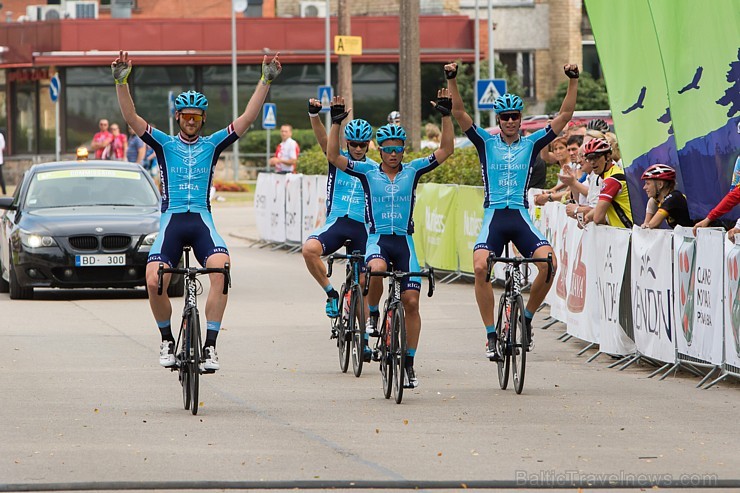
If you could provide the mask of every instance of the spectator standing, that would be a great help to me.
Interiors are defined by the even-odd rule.
[[[129,125],[128,127],[129,135],[126,156],[127,161],[136,163],[140,165],[144,166],[144,159],[146,152],[146,145],[142,140],[133,130]]]
[[[115,123],[110,125],[110,130],[112,137],[111,143],[108,146],[102,153],[102,159],[124,160],[127,150],[127,140],[125,135],[121,134],[119,125]]]
[[[633,225],[633,219],[626,177],[623,171],[612,158],[612,149],[608,141],[604,139],[591,139],[584,147],[584,158],[592,164],[594,170],[603,180],[597,205],[584,217],[584,224],[591,222],[599,224],[607,224],[616,227],[631,229]]]
[[[421,141],[420,147],[422,148],[435,149],[439,148],[440,144],[441,135],[441,131],[439,127],[433,123],[427,123],[425,126],[425,139]]]
[[[275,167],[276,173],[295,173],[297,163],[297,159],[300,151],[298,144],[292,137],[292,126],[288,124],[283,124],[280,129],[282,142],[276,148],[275,156],[270,159],[270,164]]]
[[[99,122],[99,130],[93,137],[91,147],[95,154],[95,159],[103,159],[103,151],[111,144],[113,137],[109,130],[109,123],[107,119],[101,119]]]
[[[6,186],[3,173],[4,161],[4,157],[5,141],[4,134],[0,131],[0,186],[2,190],[2,194],[6,196]]]
[[[647,168],[641,178],[645,182],[643,188],[649,198],[646,210],[645,220],[641,227],[653,229],[660,227],[665,220],[669,227],[673,228],[677,225],[688,227],[694,226],[694,222],[690,219],[686,197],[679,190],[675,189],[676,181],[676,172],[671,166],[660,164],[656,164]]]

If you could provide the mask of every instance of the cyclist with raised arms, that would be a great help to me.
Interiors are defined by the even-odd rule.
[[[366,195],[369,224],[369,234],[366,252],[368,267],[373,271],[386,271],[390,262],[395,270],[408,272],[419,271],[419,266],[412,237],[413,229],[413,211],[416,186],[421,175],[431,171],[444,162],[454,151],[454,131],[450,116],[452,104],[448,89],[440,89],[433,105],[442,115],[442,134],[440,147],[427,157],[401,163],[405,149],[406,133],[402,126],[389,124],[381,126],[376,132],[376,139],[380,150],[381,164],[351,160],[339,153],[339,139],[341,123],[349,113],[345,110],[344,99],[338,96],[333,99],[331,110],[332,120],[327,154],[329,161],[338,168],[360,179]],[[419,312],[419,294],[421,283],[419,278],[407,278],[401,284],[401,299],[406,313],[407,351],[404,386],[410,388],[418,387],[418,382],[414,369],[414,361],[421,328],[421,320]],[[382,277],[372,277],[370,283],[368,299],[371,322],[366,329],[377,336],[378,307],[383,290]]]
[[[321,257],[336,252],[349,239],[349,252],[358,251],[364,255],[367,239],[367,232],[365,212],[365,197],[362,185],[358,179],[349,175],[328,162],[328,173],[326,195],[326,224],[312,233],[303,245],[302,252],[308,270],[327,295],[325,311],[327,316],[331,318],[339,316],[338,307],[339,295],[327,276]],[[362,119],[354,119],[347,124],[343,132],[348,149],[340,151],[342,155],[355,161],[363,161],[378,165],[366,156],[368,146],[373,134],[373,130],[369,123]],[[326,155],[328,137],[324,126],[319,117],[321,102],[317,99],[312,98],[307,105],[312,128],[322,150]],[[369,348],[365,358],[370,356]]]
[[[174,339],[171,329],[172,306],[166,292],[171,276],[165,274],[162,295],[157,295],[158,267],[161,262],[175,268],[179,263],[184,245],[191,245],[199,263],[208,268],[222,268],[230,259],[224,241],[216,230],[212,217],[209,196],[214,170],[221,152],[240,138],[258,117],[271,83],[282,70],[277,54],[268,64],[265,56],[262,65],[262,75],[243,113],[227,127],[206,137],[200,135],[206,120],[207,98],[197,91],[182,92],[175,100],[175,115],[179,128],[178,135],[170,136],[152,127],[137,113],[127,83],[132,70],[132,62],[127,53],[122,51],[111,65],[119,104],[124,118],[139,137],[156,151],[160,172],[162,191],[161,217],[159,234],[151,248],[146,271],[146,279],[150,306],[161,335],[160,364],[165,367],[175,366]],[[224,277],[220,274],[210,274],[210,290],[205,309],[207,328],[203,351],[205,357],[204,370],[217,371],[220,366],[215,346],[227,300],[223,292]]]
[[[527,191],[532,168],[539,152],[557,137],[572,117],[576,102],[579,72],[577,65],[568,64],[563,67],[569,79],[567,91],[558,114],[547,127],[527,136],[520,136],[521,117],[524,106],[521,98],[513,94],[504,94],[495,101],[494,109],[500,133],[494,136],[477,126],[466,112],[455,79],[458,68],[457,63],[449,63],[444,68],[453,102],[452,113],[461,128],[477,149],[481,164],[484,187],[484,205],[485,212],[482,227],[474,249],[475,294],[481,317],[487,331],[487,345],[486,356],[495,362],[502,357],[496,350],[496,329],[494,318],[494,299],[492,286],[487,280],[487,260],[490,253],[500,256],[505,245],[511,240],[525,257],[546,258],[553,251],[543,234],[537,230],[528,214]],[[531,325],[534,312],[540,306],[551,286],[552,277],[547,280],[548,266],[544,263],[537,263],[539,271],[532,285],[528,302],[524,311],[531,349],[532,345]]]

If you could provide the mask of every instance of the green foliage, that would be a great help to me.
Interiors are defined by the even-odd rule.
[[[427,182],[478,186],[482,185],[480,166],[476,149],[472,147],[459,149],[441,165],[433,171],[422,176],[421,182]],[[310,175],[327,173],[327,163],[326,158],[318,145],[300,153],[297,172]],[[427,157],[430,153],[429,149],[417,152],[405,151],[404,162],[408,162],[416,158]],[[379,163],[380,159],[379,151],[371,150],[367,156]]]
[[[576,110],[604,110],[610,108],[605,82],[603,79],[595,80],[588,72],[582,72],[579,79],[578,94],[576,106]],[[551,114],[559,111],[567,90],[567,80],[560,84],[554,96],[546,102],[545,112]]]
[[[260,153],[264,154],[266,150],[266,130],[258,129],[250,129],[239,141],[240,153]],[[297,141],[303,155],[304,150],[316,145],[316,139],[311,129],[297,129],[293,128],[292,138]],[[274,154],[275,148],[281,141],[280,133],[279,129],[273,129],[270,134],[270,153]]]

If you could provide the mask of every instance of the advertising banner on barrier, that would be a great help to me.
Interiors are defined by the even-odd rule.
[[[455,218],[454,209],[456,202],[457,186],[431,183],[426,183],[421,190],[417,189],[417,198],[414,213],[415,232],[414,241],[421,264],[422,260],[418,252],[422,249],[424,262],[428,265],[441,270],[456,271],[458,267],[458,260],[456,252],[455,231]]]
[[[671,230],[643,229],[634,225],[632,232],[631,292],[632,296],[633,323],[635,343],[639,353],[663,362],[675,363],[675,327],[673,323],[672,288],[672,257],[666,254],[671,251],[672,235]]]
[[[270,188],[270,173],[259,173],[257,177],[257,181],[255,189],[254,201],[255,219],[259,240],[268,240],[270,235],[269,231],[270,227],[270,212],[268,206],[268,195]]]
[[[285,232],[287,241],[297,243],[301,243],[302,234],[301,219],[301,207],[302,203],[301,196],[301,184],[303,175],[297,174],[287,174],[285,184]]]
[[[571,218],[567,218],[569,225],[569,233],[568,248],[574,255],[569,268],[568,283],[568,293],[566,298],[567,318],[566,316],[567,333],[582,340],[593,342],[599,342],[598,325],[592,321],[598,317],[598,299],[596,289],[596,254],[598,250],[594,244],[594,227],[584,231],[577,226],[577,222]]]
[[[674,279],[674,318],[677,336],[676,335],[678,353],[688,354],[689,347],[693,342],[695,269],[696,255],[696,242],[691,228],[676,226],[673,233]]]
[[[570,265],[567,247],[568,224],[565,209],[561,204],[556,204],[550,208],[551,216],[549,220],[553,231],[552,245],[557,259],[557,271],[553,287],[549,290],[550,295],[547,299],[550,309],[551,316],[560,321],[565,322],[567,319],[567,312],[565,302],[567,295],[567,282],[568,270]]]
[[[455,237],[459,268],[461,272],[473,274],[473,249],[476,243],[477,238],[481,230],[484,211],[482,206],[484,197],[483,188],[470,186],[458,186],[457,195],[454,217],[455,217]]]
[[[727,241],[725,249],[727,253],[725,259],[725,318],[724,329],[725,351],[725,362],[730,365],[740,369],[740,245]],[[740,241],[740,234],[735,237],[736,242]]]
[[[317,187],[316,176],[312,175],[302,175],[301,184],[301,241],[305,242],[308,237],[316,228],[316,218],[318,214],[318,207],[319,205],[318,196],[324,193],[324,190]]]
[[[635,344],[627,335],[620,322],[620,315],[619,311],[629,247],[631,231],[626,229],[607,226],[595,226],[594,248],[597,252],[596,265],[597,277],[596,281],[597,299],[600,320],[598,338],[601,352],[623,355],[633,353],[635,349]]]
[[[268,208],[270,212],[269,240],[281,243],[286,242],[285,229],[285,189],[286,175],[270,173],[269,176],[269,186],[267,198]]]
[[[723,346],[723,322],[724,314],[723,299],[724,289],[723,274],[724,252],[724,231],[716,229],[703,228],[697,231],[694,291],[694,318],[691,342],[688,346],[686,354],[717,365],[722,364]]]

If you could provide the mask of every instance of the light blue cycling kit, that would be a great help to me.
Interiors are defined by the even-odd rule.
[[[368,262],[376,257],[392,263],[395,270],[404,271],[419,271],[419,266],[412,237],[414,228],[413,219],[413,211],[415,200],[415,189],[422,175],[435,169],[439,164],[433,153],[429,157],[421,158],[399,165],[399,170],[394,179],[390,179],[379,164],[349,160],[346,173],[358,177],[368,198],[367,208],[369,224],[369,235],[367,243],[366,258]],[[419,277],[406,279],[402,284],[402,290],[411,289],[419,290],[421,285]]]
[[[482,172],[484,188],[484,216],[482,228],[474,249],[486,249],[499,255],[506,243],[512,240],[521,253],[529,257],[539,247],[548,245],[547,240],[534,226],[528,213],[527,192],[532,169],[536,157],[543,148],[555,139],[556,135],[550,125],[527,136],[522,136],[510,145],[503,141],[500,135],[492,135],[473,124],[466,134],[478,151]]]
[[[162,186],[162,198],[160,228],[160,233],[151,249],[148,262],[164,262],[174,266],[179,260],[183,246],[187,244],[193,246],[195,256],[201,264],[205,265],[207,258],[214,253],[228,253],[224,240],[216,231],[210,212],[210,190],[212,183],[214,170],[221,152],[239,139],[232,124],[225,128],[207,137],[199,136],[195,141],[189,142],[181,138],[179,133],[175,137],[148,126],[141,138],[156,152]]]
[[[365,193],[361,183],[358,179],[340,170],[328,162],[328,172],[326,196],[327,217],[325,225],[313,232],[307,239],[317,239],[322,244],[322,255],[327,255],[336,251],[344,244],[346,240],[350,240],[349,252],[358,251],[364,254],[367,240]],[[343,149],[340,154],[349,159],[351,155]],[[366,157],[364,162],[378,164]]]

